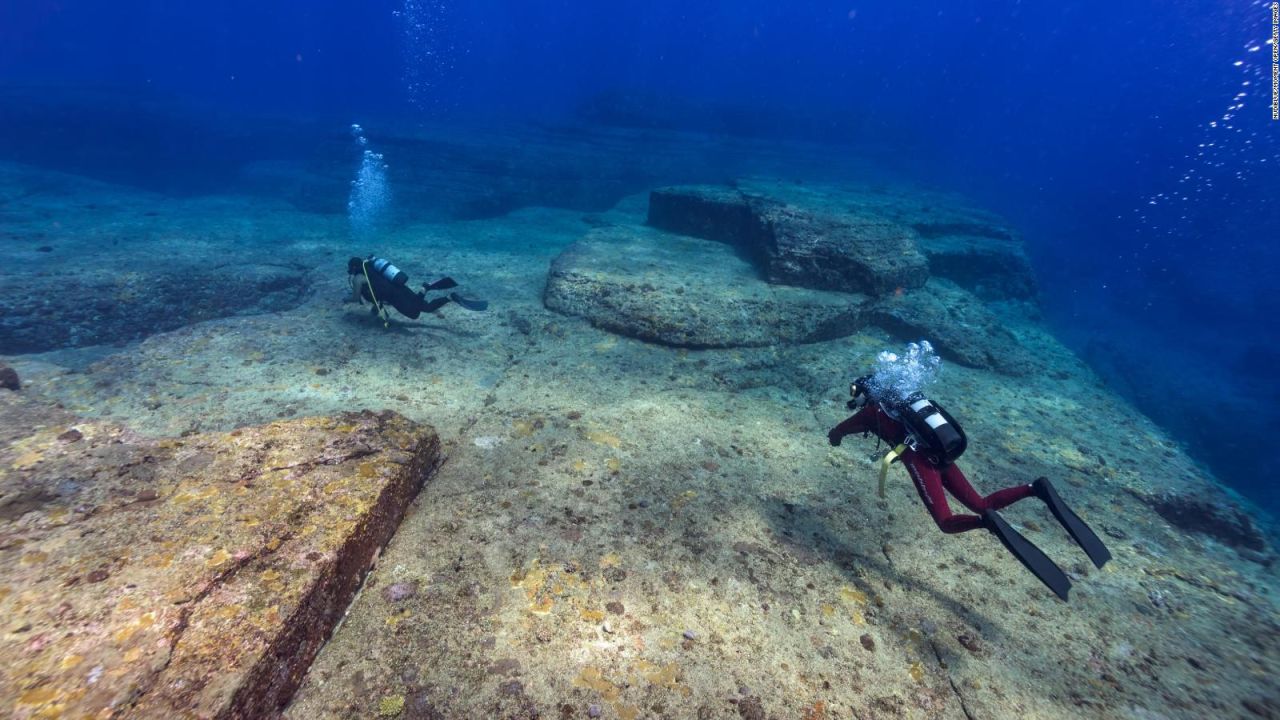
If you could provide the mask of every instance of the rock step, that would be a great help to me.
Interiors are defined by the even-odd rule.
[[[694,348],[720,348],[815,342],[853,334],[865,324],[864,310],[869,299],[861,295],[820,291],[766,283],[752,265],[726,244],[667,233],[643,226],[608,226],[593,230],[564,251],[552,264],[543,299],[548,309],[586,319],[598,327],[631,337],[667,345]]]
[[[433,430],[392,413],[349,413],[165,440],[145,439],[120,426],[82,420],[16,393],[0,393],[0,546],[6,571],[0,583],[0,610],[7,624],[0,651],[7,660],[0,678],[0,701],[18,717],[258,717],[275,713],[290,699],[308,666],[350,602],[377,552],[390,538],[406,508],[439,462],[439,442]]]
[[[750,196],[732,189],[702,186],[684,186],[654,190],[650,197],[649,224],[661,229],[734,245],[754,262],[769,282],[825,290],[879,295],[903,287],[920,287],[928,277],[927,261],[916,247],[916,234],[904,226],[875,217],[828,213],[812,208],[804,208],[761,196]]]
[[[945,277],[987,299],[1033,299],[1037,293],[1034,277],[1019,237],[996,215],[964,204],[960,199],[941,193],[744,179],[731,186],[690,185],[661,188],[651,192],[648,224],[672,232],[727,243],[739,248],[771,282],[876,296],[922,287],[930,275]]]
[[[903,341],[929,340],[942,357],[967,366],[992,370],[1011,375],[1024,375],[1035,371],[1039,365],[1017,339],[977,297],[948,280],[933,277],[923,288],[879,299],[869,311],[869,321]]]
[[[9,354],[40,352],[69,347],[126,342],[206,320],[239,314],[288,309],[301,303],[308,291],[304,272],[296,267],[251,263],[212,267],[180,260],[173,262],[158,260],[153,264],[137,264],[129,271],[111,272],[103,270],[73,271],[61,276],[41,272],[15,275],[5,281],[9,285],[0,300],[0,344]]]

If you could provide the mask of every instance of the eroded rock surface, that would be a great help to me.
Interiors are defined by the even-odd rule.
[[[1036,368],[1032,356],[987,308],[973,295],[951,282],[936,278],[930,280],[924,288],[882,298],[871,308],[871,322],[903,340],[912,341],[922,338],[928,339],[943,357],[971,367],[993,369],[1006,374],[1023,375]]]
[[[291,308],[305,297],[304,273],[296,268],[265,264],[192,265],[160,259],[153,265],[136,265],[134,269],[116,273],[98,268],[68,273],[38,272],[16,275],[6,280],[5,292],[0,295],[0,347],[11,353],[39,352],[65,347],[126,342],[200,321],[247,312],[261,312]]]
[[[680,186],[658,189],[651,194],[649,224],[669,231],[729,243],[743,249],[770,281],[825,289],[855,291],[873,295],[920,287],[931,276],[945,277],[987,299],[1031,299],[1037,294],[1034,276],[1019,237],[1004,220],[957,197],[929,191],[790,183],[746,178],[732,186]]]
[[[724,244],[670,234],[639,226],[614,226],[595,229],[567,249],[553,262],[544,297],[547,308],[588,319],[592,324],[617,333],[667,345],[706,348],[753,346],[821,341],[852,334],[862,326],[867,297],[770,284],[760,279],[750,264]]]
[[[1268,548],[1263,534],[1248,513],[1238,506],[1228,501],[1217,491],[1211,493],[1199,494],[1168,492],[1139,496],[1166,520],[1176,527],[1216,538],[1229,546],[1260,552]]]
[[[349,603],[378,549],[389,539],[405,509],[436,465],[440,447],[433,430],[392,413],[352,413],[165,440],[144,439],[117,425],[85,421],[15,393],[1,393],[0,406],[0,602],[6,630],[0,638],[0,702],[16,717],[261,717],[287,702],[316,652]]]
[[[828,212],[818,208],[799,206],[768,197],[751,195],[719,187],[683,186],[656,190],[651,194],[649,224],[666,230],[732,244],[753,260],[770,282],[820,289],[877,295],[901,287],[919,287],[927,277],[927,262],[915,245],[915,233],[903,225],[872,216]]]

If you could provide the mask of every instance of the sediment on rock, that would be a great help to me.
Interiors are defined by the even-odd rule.
[[[0,547],[6,569],[0,604],[11,630],[0,642],[7,663],[0,684],[0,698],[18,717],[69,716],[156,717],[257,717],[275,712],[288,701],[313,657],[346,608],[378,549],[390,538],[406,508],[438,463],[439,443],[433,430],[392,413],[348,413],[166,440],[144,439],[117,425],[85,421],[15,393],[0,394]]]
[[[592,324],[612,332],[660,344],[694,348],[720,348],[815,342],[853,334],[865,324],[863,308],[868,300],[864,296],[774,285],[759,279],[750,264],[722,243],[672,235],[636,225],[594,229],[554,260],[543,297],[547,308],[589,320]]]
[[[24,274],[7,279],[10,286],[0,298],[0,346],[10,353],[42,352],[61,348],[132,341],[201,321],[244,313],[281,310],[294,307],[304,299],[307,289],[303,273],[296,268],[252,263],[213,268],[205,266],[175,267],[172,262],[158,261],[155,267],[140,266],[127,272],[83,271],[64,275]]]
[[[707,186],[682,186],[654,190],[650,197],[649,224],[668,231],[731,244],[755,263],[761,275],[771,282],[809,288],[877,295],[901,287],[917,287],[927,279],[927,263],[915,246],[915,234],[910,228],[875,217],[833,212],[786,203],[766,196],[751,196],[730,188]]]
[[[923,288],[879,299],[870,310],[870,322],[905,341],[929,340],[941,356],[967,366],[992,369],[1009,375],[1023,375],[1033,371],[1036,365],[1031,355],[983,304],[969,292],[948,281],[934,278]]]
[[[873,296],[921,287],[930,276],[944,277],[986,299],[1035,299],[1035,280],[1020,239],[1001,218],[950,195],[876,187],[852,187],[746,179],[729,186],[679,186],[656,189],[650,195],[648,224],[668,231],[731,244],[754,262],[762,276],[773,282],[822,289],[859,292]]]
[[[1221,497],[1211,498],[1183,493],[1166,492],[1157,494],[1139,496],[1167,521],[1176,527],[1210,536],[1229,546],[1259,552],[1268,548],[1265,537],[1248,513]]]

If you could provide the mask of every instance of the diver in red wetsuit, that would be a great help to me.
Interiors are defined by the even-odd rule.
[[[918,493],[935,522],[944,533],[958,533],[980,528],[988,529],[1032,572],[1062,599],[1066,600],[1070,585],[1068,578],[1044,553],[1009,526],[996,511],[1032,496],[1039,497],[1099,569],[1110,559],[1110,554],[1097,536],[1059,497],[1047,478],[1040,478],[1029,484],[1014,486],[983,496],[974,489],[954,462],[966,448],[967,440],[962,429],[946,410],[917,392],[901,399],[887,398],[879,401],[872,397],[873,385],[871,376],[863,376],[851,385],[851,398],[847,407],[859,410],[827,433],[830,444],[837,447],[847,435],[872,433],[895,448],[883,461],[881,480],[883,493],[883,474],[895,457],[904,464],[912,478]],[[975,514],[953,514],[946,496],[948,491]]]

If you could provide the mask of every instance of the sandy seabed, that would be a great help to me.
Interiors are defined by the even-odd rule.
[[[880,350],[900,343],[876,328],[814,344],[716,350],[675,349],[621,337],[543,307],[548,266],[564,248],[601,223],[643,223],[643,199],[597,214],[530,206],[492,219],[399,225],[374,248],[352,248],[343,217],[302,212],[280,201],[229,196],[177,200],[65,177],[55,183],[8,165],[1,250],[8,296],[24,269],[56,264],[74,276],[105,272],[118,287],[111,304],[147,303],[148,289],[128,284],[128,273],[178,252],[216,277],[246,265],[279,269],[290,278],[254,302],[126,344],[7,356],[30,392],[56,400],[72,413],[117,421],[148,435],[171,436],[352,409],[390,409],[437,428],[448,458],[418,497],[286,713],[287,717],[1130,718],[1277,717],[1280,632],[1274,554],[1173,525],[1155,509],[1163,499],[1189,497],[1233,507],[1240,503],[1148,420],[1113,395],[1040,325],[1011,311],[1006,326],[1048,370],[1019,378],[949,363],[933,395],[964,424],[972,443],[961,464],[980,491],[1046,476],[1108,543],[1115,560],[1098,572],[1036,500],[1011,507],[1003,515],[1070,573],[1076,583],[1068,605],[1056,600],[984,531],[946,537],[934,527],[901,468],[893,469],[886,499],[876,497],[876,443],[854,437],[832,449],[824,433],[843,418],[848,381]],[[362,307],[344,303],[346,257],[371,251],[391,257],[418,282],[448,274],[491,308],[478,314],[452,306],[416,322],[396,319],[387,330]],[[32,303],[57,290],[65,275],[22,286]]]

